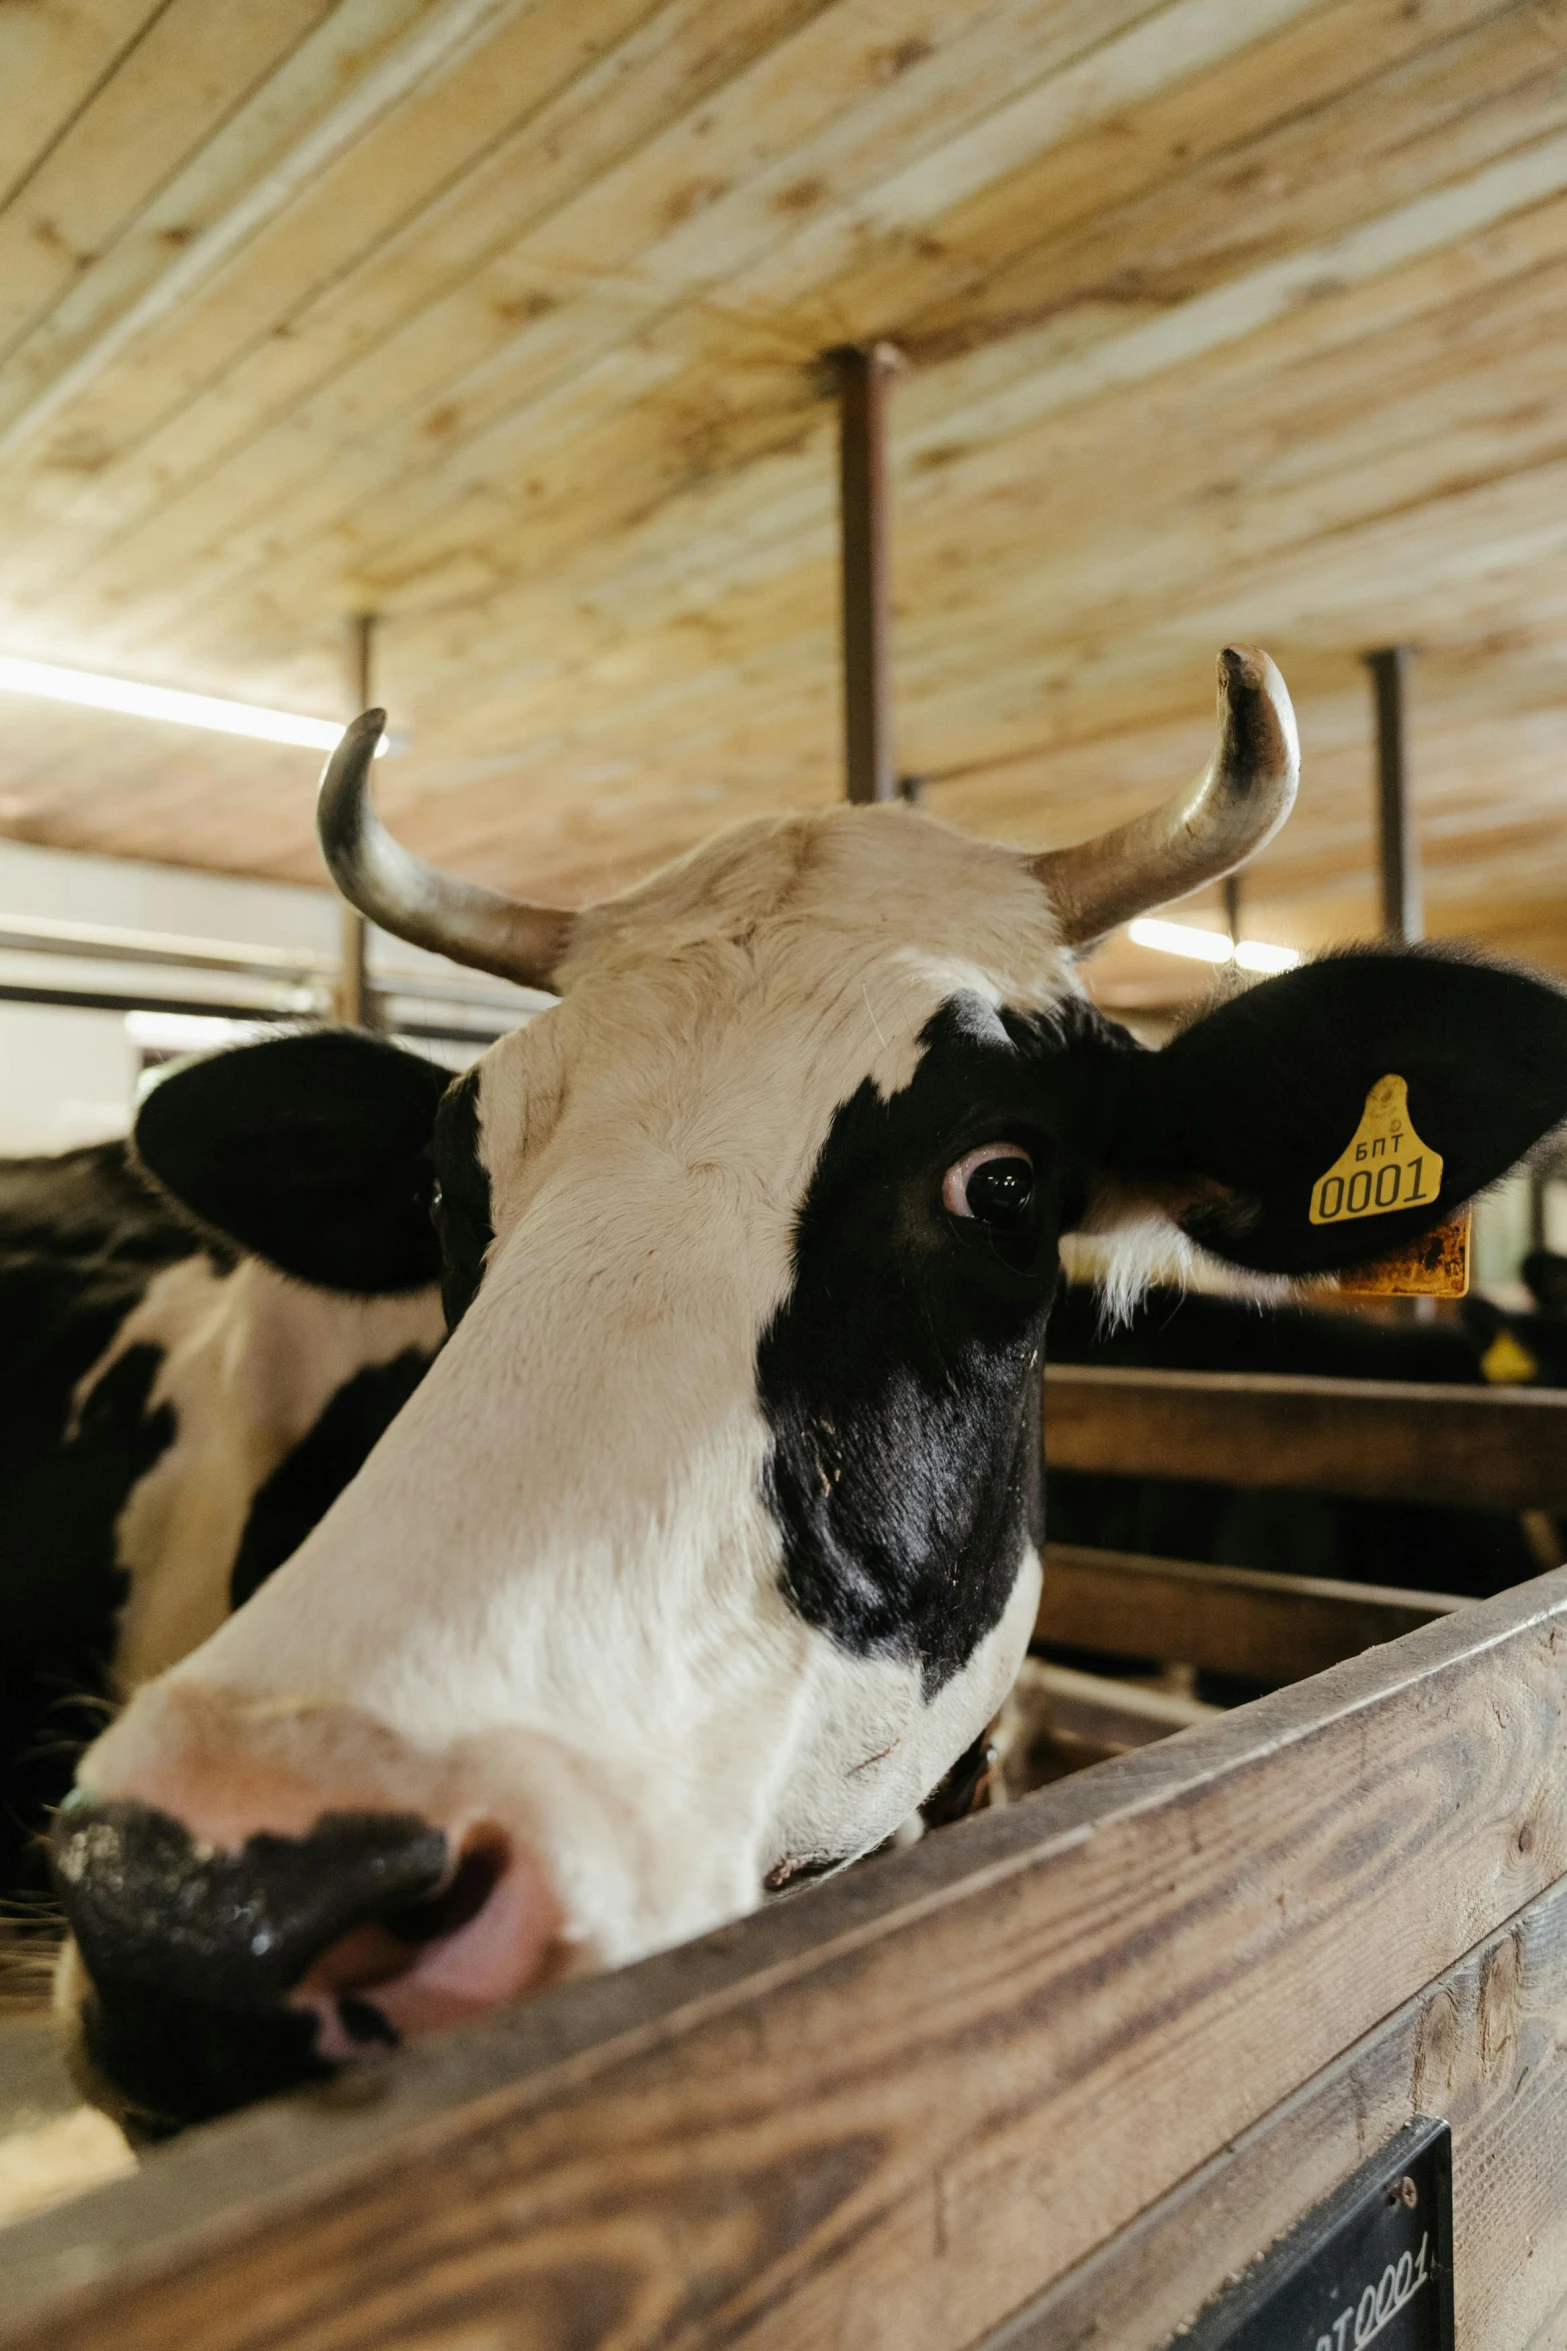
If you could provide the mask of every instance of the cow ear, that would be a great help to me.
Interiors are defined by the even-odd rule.
[[[1413,1241],[1507,1171],[1567,1114],[1567,995],[1535,977],[1447,949],[1362,949],[1333,955],[1257,985],[1219,1007],[1158,1053],[1126,1056],[1113,1066],[1104,1164],[1112,1173],[1164,1196],[1184,1229],[1208,1250],[1252,1270],[1308,1276],[1362,1263]]]
[[[176,1067],[152,1086],[134,1126],[137,1153],[153,1177],[202,1223],[294,1277],[323,1287],[365,1295],[406,1291],[438,1279],[441,1253],[430,1216],[434,1182],[429,1146],[437,1106],[451,1073],[360,1031],[326,1030],[270,1039]]]

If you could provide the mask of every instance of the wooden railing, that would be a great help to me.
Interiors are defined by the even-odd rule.
[[[1036,1635],[1043,1641],[1121,1657],[1163,1659],[1275,1683],[1300,1679],[1468,1605],[1449,1595],[1229,1568],[1069,1546],[1049,1545]]]
[[[866,2351],[1036,2351],[1093,2341],[1154,2351],[1210,2294],[1418,2110],[1447,2115],[1454,2131],[1459,2343],[1471,2351],[1562,2341],[1567,2316],[1567,1569],[1496,1599],[1444,1613],[1404,1637],[1180,1737],[1114,1761],[632,1969],[571,1987],[326,2089],[199,2132],[150,2158],[142,2174],[8,2232],[0,2336],[8,2351],[429,2351],[864,2346]]]
[[[1045,1448],[1051,1469],[1210,1481],[1239,1487],[1308,1489],[1346,1496],[1504,1509],[1567,1509],[1567,1391],[1446,1386],[1233,1373],[1172,1372],[1063,1365],[1046,1369]]]

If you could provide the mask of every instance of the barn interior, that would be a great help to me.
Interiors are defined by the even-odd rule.
[[[1110,937],[1082,967],[1095,1000],[1157,1043],[1217,992],[1344,942],[1391,935],[1466,943],[1567,979],[1567,427],[1560,395],[1567,272],[1567,0],[269,0],[12,0],[0,27],[0,1155],[51,1154],[126,1133],[149,1069],[287,1024],[363,1021],[456,1070],[548,1000],[366,929],[329,887],[315,837],[322,750],[371,701],[391,714],[377,806],[411,849],[474,882],[575,907],[624,887],[738,819],[844,799],[864,696],[843,582],[874,536],[885,596],[878,780],[958,829],[1041,850],[1083,838],[1153,805],[1208,758],[1217,649],[1264,645],[1289,681],[1303,749],[1295,813],[1243,872]],[[132,2162],[111,2127],[75,2106],[27,2021],[0,2048],[0,2218],[36,2209]],[[1203,1723],[1221,1697],[1187,1662],[1110,1698],[1058,1663],[1054,1771]],[[1525,1256],[1567,1249],[1567,1186],[1548,1151],[1478,1205],[1471,1281],[1499,1310],[1526,1307]],[[844,493],[857,354],[877,379],[875,510]],[[1534,1566],[1556,1564],[1555,1527],[1533,1508]],[[1097,1652],[1065,1600],[1056,1647]]]

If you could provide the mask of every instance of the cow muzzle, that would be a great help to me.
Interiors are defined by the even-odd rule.
[[[560,1913],[538,1863],[490,1824],[469,1822],[449,1831],[411,1812],[326,1811],[302,1834],[259,1829],[229,1847],[203,1839],[170,1813],[129,1797],[100,1800],[80,1789],[58,1815],[50,1850],[55,1881],[74,1939],[80,2049],[93,2085],[152,2136],[328,2073],[364,2047],[439,2028],[530,1988],[548,1971]]]

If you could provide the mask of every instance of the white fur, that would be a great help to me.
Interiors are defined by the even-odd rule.
[[[358,1371],[390,1361],[410,1347],[433,1351],[444,1336],[439,1297],[433,1288],[394,1297],[363,1299],[294,1283],[252,1257],[223,1273],[203,1254],[179,1261],[157,1274],[73,1396],[73,1426],[106,1374],[132,1347],[154,1344],[163,1356],[145,1409],[173,1408],[176,1429],[171,1443],[133,1489],[115,1524],[115,1560],[131,1583],[118,1628],[113,1673],[122,1696],[174,1663],[215,1630],[229,1612],[229,1574],[257,1490],[312,1427],[335,1391]]]
[[[777,1862],[866,1850],[891,1833],[997,1708],[1025,1649],[1037,1602],[1038,1559],[1024,1552],[1004,1620],[930,1705],[913,1665],[845,1656],[785,1600],[779,1531],[760,1498],[768,1435],[754,1390],[758,1340],[791,1286],[794,1221],[836,1110],[869,1078],[885,1096],[909,1083],[929,1016],[959,988],[1023,1009],[1053,1009],[1076,984],[1043,893],[1013,856],[901,810],[847,811],[741,827],[582,923],[559,1005],[492,1049],[481,1066],[480,1120],[497,1234],[480,1294],[411,1403],[310,1539],[238,1615],[135,1704],[88,1758],[83,1777],[101,1790],[157,1791],[182,1739],[254,1756],[260,1780],[437,1807],[444,1822],[488,1814],[528,1839],[550,1869],[576,1950],[597,1961],[629,1957],[749,1907]]]

